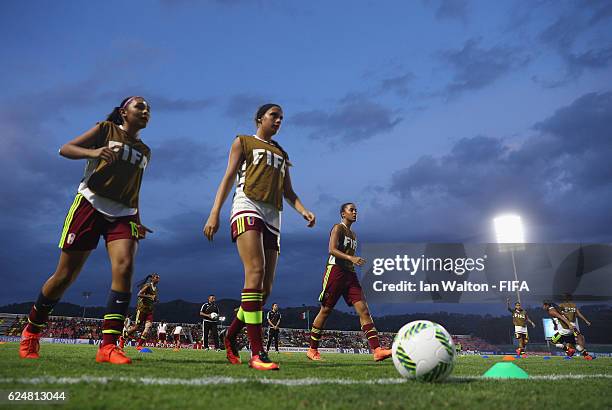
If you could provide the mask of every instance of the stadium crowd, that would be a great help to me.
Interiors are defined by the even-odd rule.
[[[96,340],[101,339],[103,321],[100,319],[65,317],[52,316],[43,333],[43,337],[74,339],[85,339]],[[324,332],[320,347],[325,348],[360,349],[368,349],[368,345],[361,332],[357,331],[342,331],[330,330]],[[301,329],[280,328],[279,347],[308,347],[309,331]],[[495,349],[492,345],[478,338],[467,335],[453,336],[455,343],[460,343],[462,349],[469,351],[486,351]],[[181,338],[182,343],[200,343],[202,339],[202,328],[200,324],[181,324],[183,331]],[[6,327],[4,335],[11,336],[19,336],[27,321],[27,316],[16,316],[10,325]],[[380,332],[379,335],[382,345],[391,346],[395,334],[386,332]],[[151,332],[146,342],[153,343],[157,341],[157,332]],[[177,324],[171,323],[167,327],[170,335]]]

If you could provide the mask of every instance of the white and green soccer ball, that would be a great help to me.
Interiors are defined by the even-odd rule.
[[[408,379],[413,379],[430,382],[443,381],[452,371],[454,366],[455,348],[451,335],[439,324],[423,320],[417,320],[404,325],[397,334],[392,345],[392,357],[395,367],[402,376]]]

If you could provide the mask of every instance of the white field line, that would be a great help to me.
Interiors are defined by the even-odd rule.
[[[270,385],[276,385],[293,387],[298,386],[327,385],[392,385],[406,383],[407,380],[400,378],[393,378],[366,380],[334,378],[336,379],[314,378],[288,379],[254,378],[214,377],[188,379],[184,378],[123,377],[110,377],[86,376],[76,377],[63,377],[45,376],[26,378],[0,378],[0,384],[28,384],[32,385],[45,384],[51,384],[66,385],[82,383],[97,384],[106,384],[110,382],[115,382],[145,385],[179,385],[196,386],[227,385],[245,383],[256,383]],[[612,379],[612,374],[565,374],[561,375],[537,375],[531,376],[527,379],[512,379],[513,380],[555,380],[606,379]],[[448,382],[483,381],[506,381],[511,379],[492,379],[479,376],[459,376],[449,378]]]

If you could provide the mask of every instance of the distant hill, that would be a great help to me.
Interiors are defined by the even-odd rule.
[[[508,343],[512,340],[513,328],[510,314],[499,316],[438,312],[436,313],[417,313],[378,317],[374,317],[376,328],[380,331],[395,332],[403,325],[411,321],[421,319],[430,320],[441,324],[453,334],[471,334],[484,339],[493,344]],[[593,323],[591,327],[581,324],[581,328],[585,334],[587,343],[612,343],[612,307],[605,305],[586,305],[581,308],[582,313]],[[169,301],[155,305],[155,321],[164,320],[168,322],[199,323],[199,311],[202,304],[181,300]],[[307,323],[311,324],[319,309],[317,305],[306,307],[310,313],[309,321],[301,318],[305,307],[292,307],[281,309],[282,316],[281,327],[298,328],[307,329]],[[336,311],[327,320],[326,328],[342,330],[360,330],[359,318],[354,314]],[[544,342],[542,319],[545,313],[542,309],[528,309],[529,316],[537,324],[535,329],[529,327],[530,339],[535,342]],[[53,313],[55,315],[79,317],[83,315],[83,306],[62,302],[57,305]],[[240,301],[231,299],[222,299],[217,302],[222,316],[227,316],[225,324],[229,324],[233,318],[235,308],[239,307]],[[33,302],[0,306],[0,312],[7,313],[28,314]],[[103,318],[105,307],[85,307],[85,317]],[[134,307],[129,312],[134,314]]]

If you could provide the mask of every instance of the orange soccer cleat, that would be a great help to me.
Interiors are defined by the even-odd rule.
[[[122,336],[120,336],[119,339],[119,348],[123,349],[125,345],[126,339]]]
[[[101,363],[106,362],[114,364],[131,364],[132,362],[130,358],[126,356],[123,350],[117,346],[113,344],[108,344],[100,347],[96,355],[96,362]]]
[[[373,350],[373,357],[376,362],[384,360],[392,356],[392,351],[389,349],[384,349],[380,347],[377,348]]]
[[[593,360],[593,357],[589,354],[585,354],[587,355],[583,355],[583,358],[586,360]]]
[[[224,343],[226,351],[226,356],[228,360],[231,364],[241,364],[241,360],[239,354],[239,353],[236,348],[234,342],[233,344],[227,336],[224,340]]]
[[[566,355],[569,357],[571,357],[575,354],[576,350],[574,348],[568,347],[566,351]]]
[[[322,361],[322,359],[320,353],[317,349],[309,348],[306,354],[308,359],[315,361]]]
[[[41,334],[28,332],[27,327],[22,331],[20,344],[19,349],[19,354],[21,358],[35,359],[39,359],[40,340]]]
[[[266,352],[260,352],[259,355],[252,356],[252,357],[249,361],[249,367],[250,367],[256,370],[279,370],[279,366],[275,363],[270,360]]]

